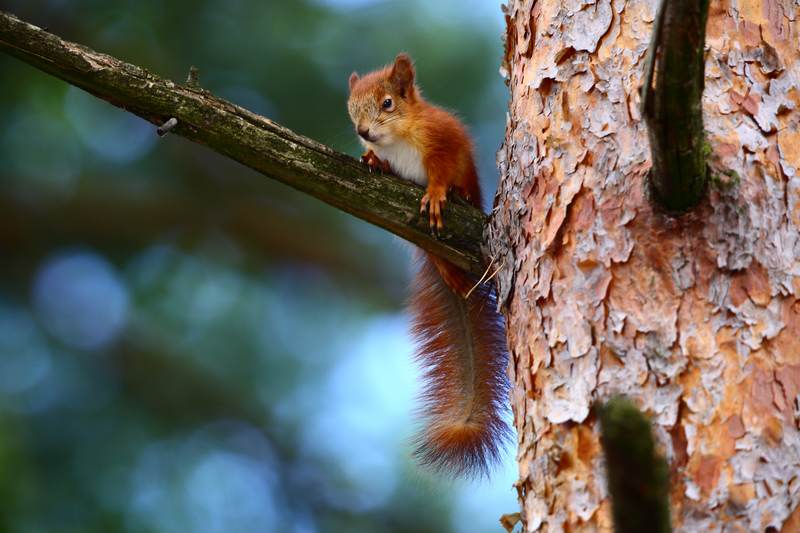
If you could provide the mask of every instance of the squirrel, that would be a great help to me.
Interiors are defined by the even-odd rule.
[[[479,284],[475,277],[447,261],[418,249],[419,267],[412,282],[409,306],[412,317],[412,333],[416,343],[416,358],[422,368],[425,381],[421,407],[425,428],[415,440],[415,455],[420,463],[437,471],[468,476],[487,475],[491,466],[498,462],[504,445],[512,434],[505,419],[509,386],[506,374],[507,355],[503,320],[496,310],[496,297],[490,286]],[[361,158],[373,171],[392,172],[402,178],[426,187],[420,208],[421,213],[427,212],[431,230],[441,231],[444,227],[443,208],[450,190],[481,210],[482,200],[471,140],[464,126],[453,114],[427,102],[415,83],[415,71],[411,58],[400,52],[391,65],[362,76],[353,71],[349,79],[348,112],[361,142],[367,151]]]

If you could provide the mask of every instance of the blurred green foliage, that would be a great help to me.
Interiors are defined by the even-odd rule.
[[[174,135],[158,140],[151,125],[10,58],[0,56],[0,359],[0,532],[198,531],[353,532],[498,531],[497,516],[514,509],[512,452],[505,469],[484,483],[453,483],[421,473],[408,457],[416,382],[402,308],[409,267],[408,251],[396,239]],[[495,188],[494,154],[502,137],[506,94],[497,72],[500,54],[500,7],[492,2],[180,0],[6,0],[1,8],[64,37],[183,82],[191,65],[198,66],[202,87],[344,152],[359,153],[345,110],[347,75],[375,68],[405,49],[417,60],[419,79],[429,99],[458,111],[474,132],[488,202]]]

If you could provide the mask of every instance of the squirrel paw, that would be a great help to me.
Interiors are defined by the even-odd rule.
[[[428,210],[430,227],[440,231],[443,229],[443,209],[447,199],[447,189],[443,187],[438,187],[434,188],[428,187],[426,193],[423,197],[421,203],[420,213],[423,213],[426,209]]]
[[[382,160],[371,150],[370,150],[361,156],[361,161],[367,165],[370,171],[377,170],[386,173],[390,173],[391,169],[387,161]]]

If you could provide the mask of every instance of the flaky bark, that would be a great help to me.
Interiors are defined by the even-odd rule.
[[[800,501],[800,176],[800,58],[797,22],[800,5],[796,0],[713,1],[709,13],[703,108],[712,172],[708,198],[687,215],[672,219],[653,204],[645,179],[651,166],[646,128],[639,114],[639,89],[657,1],[649,0],[512,0],[507,9],[507,69],[511,98],[506,140],[498,157],[502,175],[495,212],[489,229],[490,251],[503,266],[498,275],[511,349],[512,399],[519,438],[519,492],[525,531],[606,530],[612,523],[594,403],[619,392],[628,396],[652,418],[657,441],[670,466],[672,526],[681,531],[780,529]]]
[[[172,118],[177,118],[177,125],[170,132],[202,144],[267,176],[278,180],[353,215],[385,229],[477,275],[485,271],[480,248],[484,217],[478,210],[456,199],[448,204],[445,214],[447,226],[440,235],[431,235],[427,216],[419,216],[419,206],[424,190],[420,187],[391,176],[368,172],[365,166],[352,158],[289,130],[272,121],[212,95],[196,86],[196,73],[186,86],[162,79],[142,68],[65,40],[0,11],[0,50],[157,125],[162,125]]]

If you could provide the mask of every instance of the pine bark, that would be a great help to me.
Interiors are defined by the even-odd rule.
[[[800,232],[800,2],[796,0],[712,0],[706,36],[705,88],[702,104],[710,170],[709,188],[699,206],[678,218],[663,211],[652,198],[647,177],[652,164],[646,127],[638,109],[644,64],[658,2],[654,0],[511,0],[507,8],[505,73],[511,92],[506,138],[498,155],[501,177],[495,209],[487,231],[489,254],[501,268],[496,277],[507,321],[514,416],[518,436],[519,492],[524,531],[593,531],[613,528],[595,404],[619,393],[630,397],[651,419],[658,447],[669,463],[671,526],[678,531],[760,531],[790,527],[790,516],[800,503]]]

